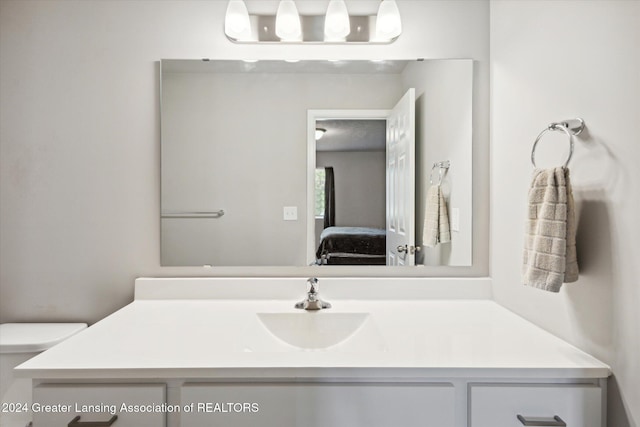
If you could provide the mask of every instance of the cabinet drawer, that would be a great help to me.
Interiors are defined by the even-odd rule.
[[[320,384],[301,383],[296,384],[186,384],[181,391],[181,406],[193,404],[194,411],[181,413],[181,427],[223,426],[228,427],[262,426],[269,427],[356,427],[360,426],[373,427],[450,427],[454,425],[454,387],[450,384],[438,384],[334,383]]]
[[[519,415],[529,420],[534,419],[552,420],[557,416],[569,427],[601,427],[602,417],[602,392],[600,387],[592,385],[472,385],[470,396],[470,411],[471,427],[493,427],[498,426],[511,427],[521,427],[525,425],[516,417]]]
[[[162,406],[165,402],[165,384],[127,385],[46,384],[37,386],[33,390],[33,427],[66,427],[75,417],[80,416],[79,423],[93,421],[109,421],[114,414],[118,417],[112,425],[114,427],[165,427],[166,414]]]

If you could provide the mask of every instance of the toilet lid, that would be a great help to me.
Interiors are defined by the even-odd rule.
[[[86,323],[6,323],[0,325],[0,353],[18,353],[41,352],[66,339],[87,327]]]

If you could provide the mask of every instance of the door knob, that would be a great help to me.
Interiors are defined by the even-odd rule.
[[[419,252],[422,248],[419,246],[418,246],[399,245],[398,247],[397,245],[397,251],[398,253],[402,253],[406,252],[410,254],[414,254],[415,252]]]

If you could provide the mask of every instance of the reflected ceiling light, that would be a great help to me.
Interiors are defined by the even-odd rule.
[[[297,8],[293,0],[281,0],[278,7],[276,15],[276,27],[275,31],[277,36],[283,41],[302,41],[302,36],[301,23]]]
[[[402,30],[402,24],[400,14],[395,0],[382,0],[378,10],[376,25],[376,39],[379,41],[393,39],[401,34]]]
[[[225,16],[225,34],[233,39],[245,41],[251,40],[252,36],[249,14],[246,6],[243,0],[230,0],[228,4]]]
[[[322,138],[326,131],[326,129],[322,128],[316,128],[315,131],[315,139],[318,140]]]
[[[348,11],[344,0],[330,0],[326,14],[324,27],[325,41],[344,41],[351,31],[350,26],[350,21]]]

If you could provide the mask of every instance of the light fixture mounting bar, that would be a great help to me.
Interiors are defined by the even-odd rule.
[[[356,16],[349,16],[351,32],[344,41],[325,41],[324,27],[325,15],[301,15],[302,41],[281,41],[276,34],[275,29],[276,15],[253,15],[249,14],[250,19],[252,38],[251,40],[241,40],[230,37],[227,33],[227,38],[233,42],[241,44],[263,43],[268,42],[293,44],[308,43],[334,43],[338,44],[365,43],[387,44],[393,42],[396,38],[389,40],[376,40],[376,15]]]

